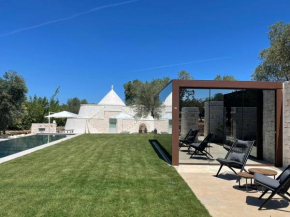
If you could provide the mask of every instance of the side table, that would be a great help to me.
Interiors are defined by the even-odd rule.
[[[254,176],[255,175],[245,172],[238,172],[237,174],[239,178],[239,188],[241,188],[240,183],[241,178],[245,178],[246,180],[246,192],[248,192],[248,184],[247,180],[250,179],[251,181],[251,186],[252,184],[252,180]]]

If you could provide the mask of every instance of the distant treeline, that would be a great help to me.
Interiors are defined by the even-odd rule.
[[[1,131],[5,134],[6,129],[13,130],[21,130],[30,129],[32,123],[47,123],[48,119],[44,117],[50,112],[68,111],[77,114],[79,110],[81,104],[86,104],[88,103],[86,99],[81,100],[76,97],[68,99],[67,103],[61,104],[57,98],[57,95],[59,92],[60,87],[58,87],[54,93],[50,98],[44,97],[40,97],[36,95],[27,97],[28,89],[26,85],[25,79],[21,76],[15,71],[10,70],[10,71],[5,72],[2,78],[0,76],[0,133]],[[65,119],[56,119],[56,123],[60,126],[65,126]]]

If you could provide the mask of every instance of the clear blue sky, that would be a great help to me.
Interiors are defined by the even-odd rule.
[[[73,97],[86,98],[89,102],[96,103],[109,91],[112,83],[116,92],[123,98],[124,94],[123,84],[134,79],[149,80],[166,76],[176,78],[177,72],[183,69],[191,73],[195,79],[212,79],[218,74],[226,74],[233,75],[240,80],[250,80],[250,76],[259,62],[258,55],[261,50],[269,46],[269,42],[267,37],[268,27],[278,21],[290,22],[290,0],[250,0],[240,1],[226,0],[222,1],[212,0],[142,0],[121,4],[125,0],[72,0],[68,1],[60,0],[41,1],[37,0],[1,0],[0,13],[0,75],[10,69],[16,71],[25,78],[29,89],[29,95],[51,96],[57,87],[61,87],[58,97],[62,103]]]

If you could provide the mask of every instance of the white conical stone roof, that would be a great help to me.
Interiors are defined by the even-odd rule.
[[[126,106],[124,102],[122,100],[116,93],[113,89],[113,85],[112,88],[110,92],[97,104],[100,105],[113,105],[122,106]]]
[[[168,106],[172,106],[172,91],[167,97],[163,103],[163,105]]]

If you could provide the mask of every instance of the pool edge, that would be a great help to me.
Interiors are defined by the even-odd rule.
[[[0,164],[10,161],[29,154],[45,148],[48,147],[52,146],[59,143],[76,137],[81,135],[83,134],[76,134],[62,139],[56,140],[56,141],[45,144],[29,149],[28,149],[24,151],[13,154],[2,158],[0,158]]]

